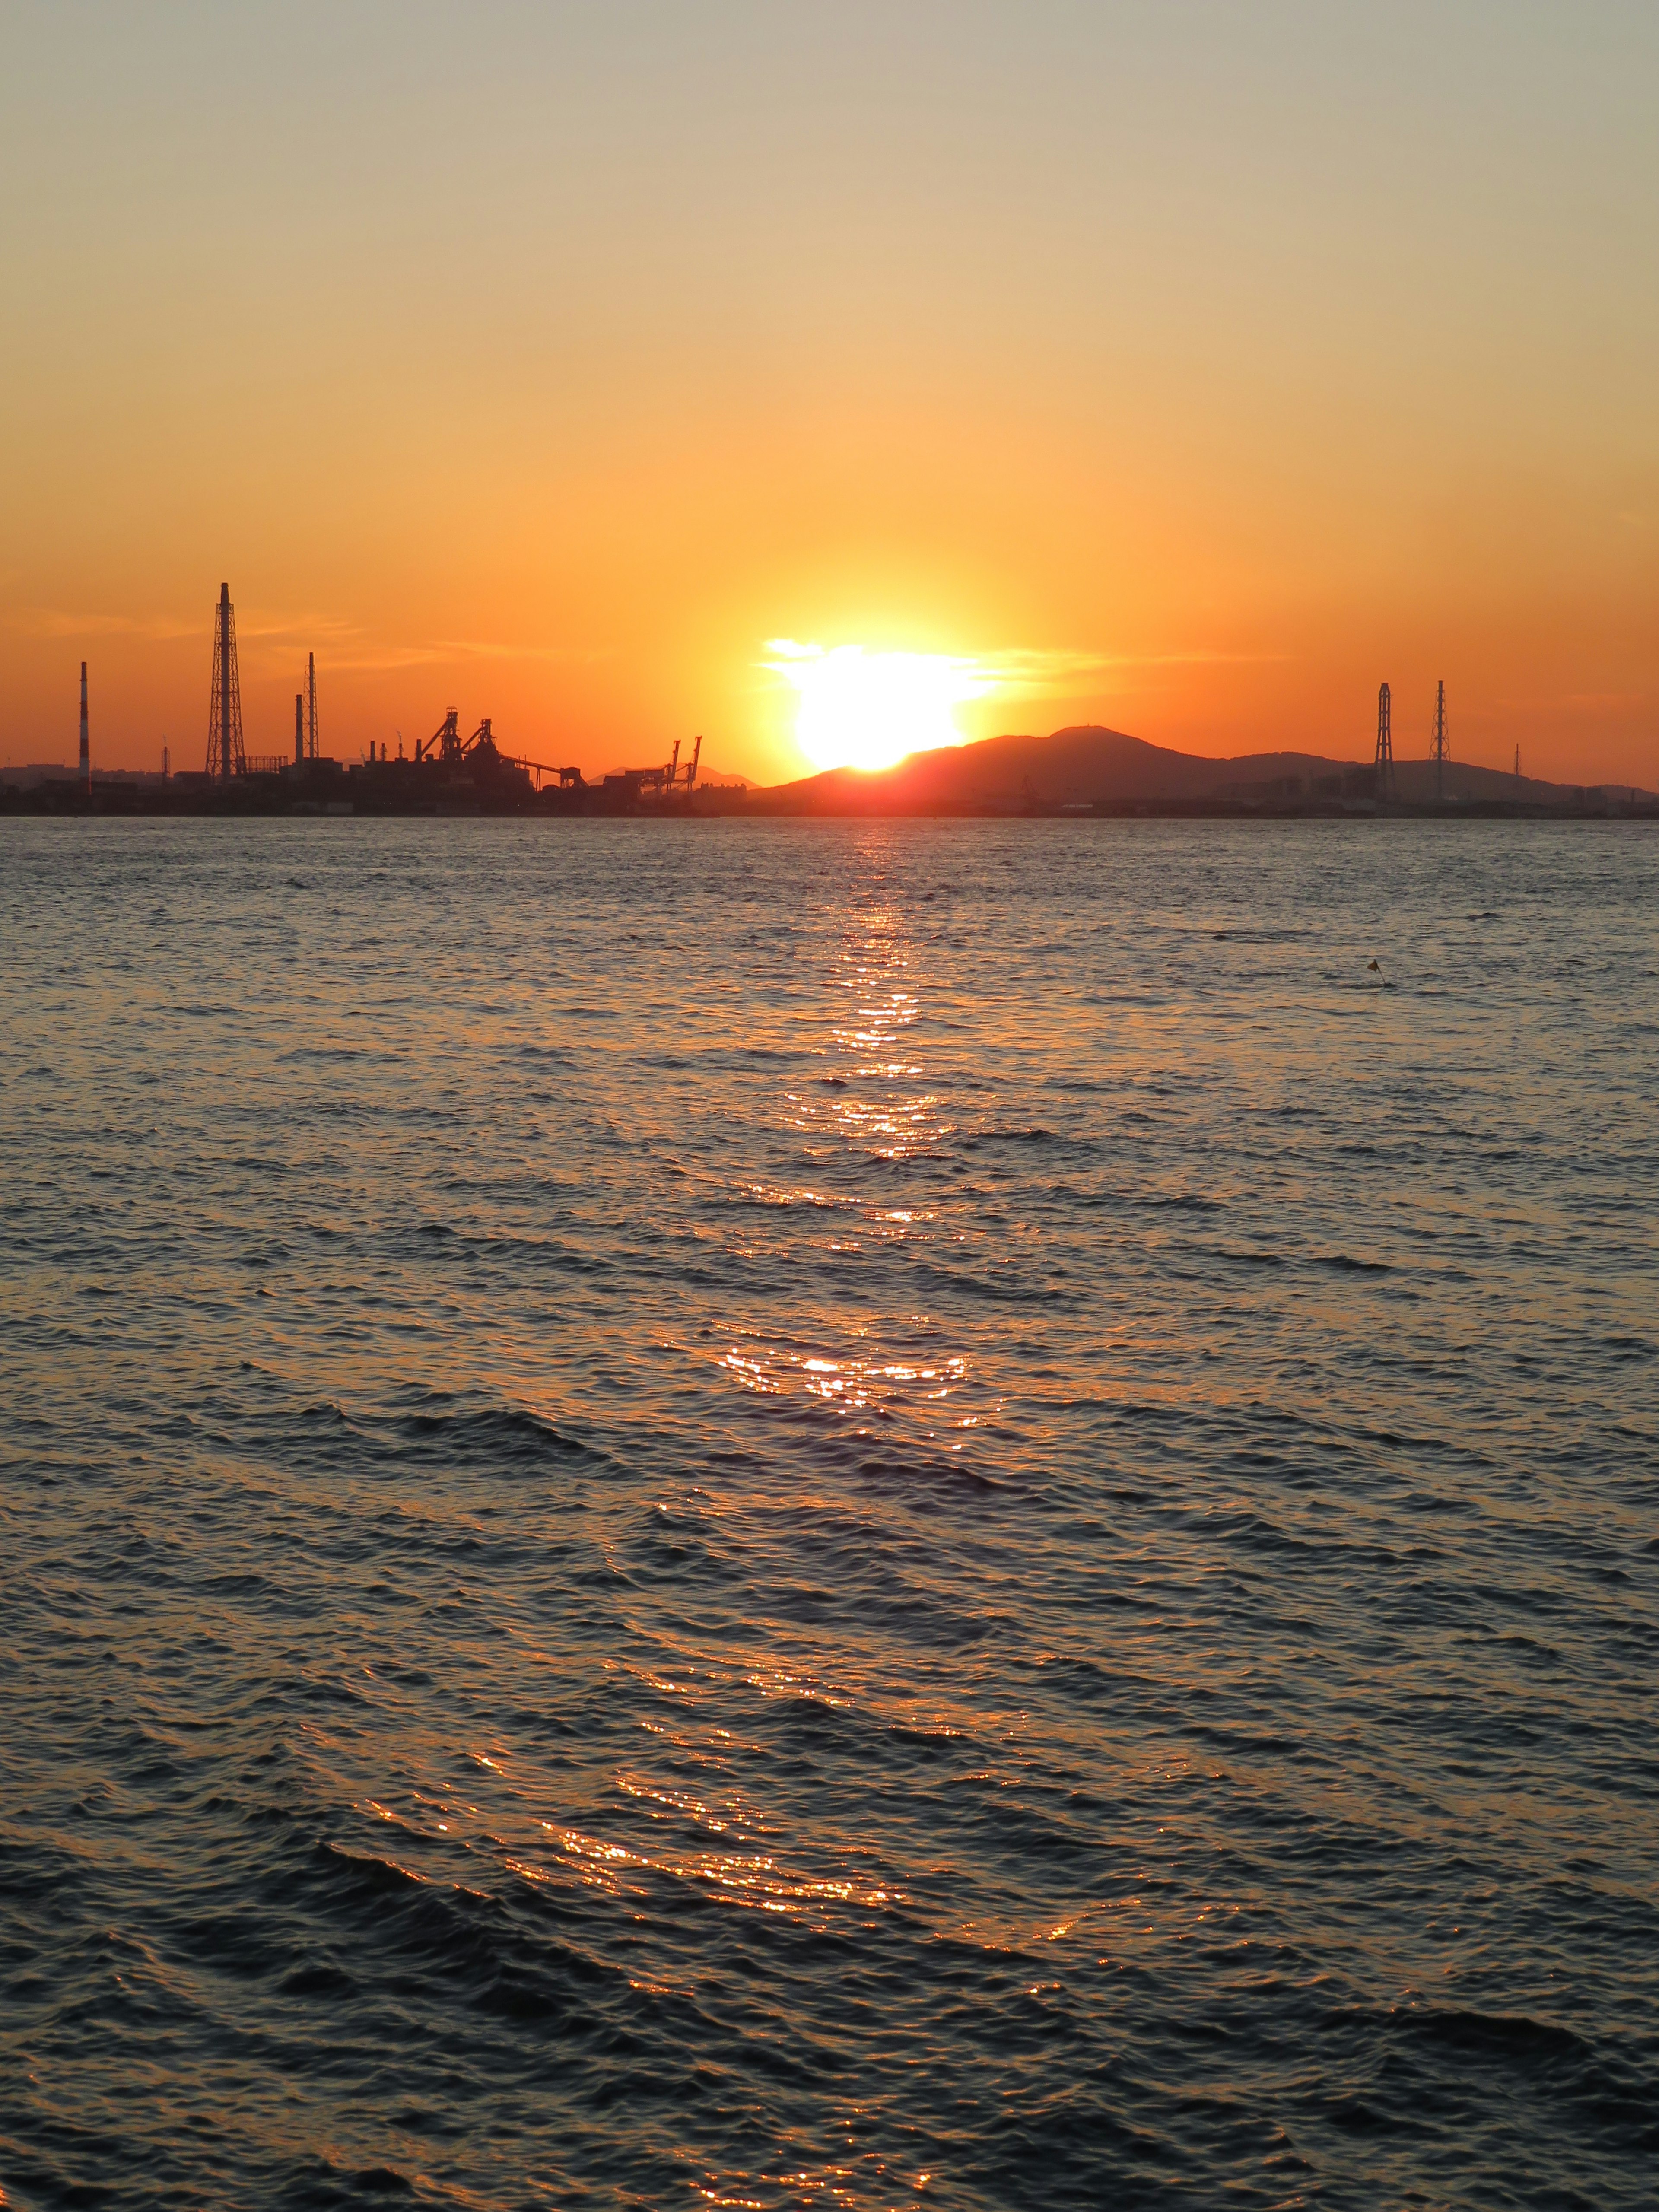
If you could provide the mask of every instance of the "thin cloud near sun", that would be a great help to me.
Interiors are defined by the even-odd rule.
[[[968,739],[954,719],[957,706],[988,696],[998,688],[997,678],[975,660],[961,656],[868,649],[858,643],[830,647],[781,638],[769,641],[764,667],[784,678],[799,696],[793,734],[800,750],[818,769],[847,767],[872,770],[889,767],[908,753],[963,744]]]
[[[973,656],[872,648],[854,642],[832,646],[780,637],[767,641],[762,668],[787,683],[798,695],[793,737],[800,750],[816,769],[881,769],[912,753],[963,745],[969,739],[956,719],[958,707],[1000,694],[1035,697],[1062,692],[1079,679],[1117,669],[1258,658],[1199,649],[1158,654],[1121,654],[1067,648],[1018,648]]]

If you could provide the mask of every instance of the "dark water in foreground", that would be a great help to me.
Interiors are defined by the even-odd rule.
[[[179,825],[0,824],[0,1306],[6,1418],[0,1452],[0,2181],[9,2206],[1649,2206],[1659,2172],[1659,1433],[1654,1196],[1659,1175],[1659,842],[1636,825]]]

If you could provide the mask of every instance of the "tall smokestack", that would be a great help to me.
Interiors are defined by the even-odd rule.
[[[81,665],[79,772],[83,789],[89,797],[91,790],[88,689],[88,664],[83,661]]]
[[[302,694],[295,695],[295,764],[297,769],[302,766],[304,759],[304,698]]]

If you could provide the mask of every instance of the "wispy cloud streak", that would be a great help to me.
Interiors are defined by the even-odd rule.
[[[1210,665],[1269,664],[1285,658],[1277,653],[1240,653],[1200,646],[1161,653],[1142,653],[1107,651],[1095,648],[1007,648],[978,656],[975,665],[1006,689],[1032,691],[1060,690],[1080,680],[1135,670]]]
[[[237,639],[241,652],[262,661],[278,650],[317,650],[336,672],[380,672],[464,660],[501,660],[590,664],[612,658],[614,648],[526,643],[510,641],[440,638],[422,641],[380,641],[365,635],[361,627],[337,616],[238,607]],[[21,635],[52,639],[126,638],[162,645],[198,639],[205,653],[212,647],[213,616],[210,603],[197,618],[167,613],[139,616],[38,606],[22,606],[0,611],[0,627]]]
[[[1142,671],[1200,665],[1268,665],[1288,658],[1279,653],[1243,653],[1205,647],[1194,647],[1160,653],[1141,653],[1082,647],[1006,647],[971,655],[921,655],[957,671],[974,688],[962,696],[1065,694],[1105,678]],[[758,664],[765,671],[793,682],[793,665],[836,650],[822,645],[776,638],[768,641],[768,652],[775,657]]]
[[[8,629],[29,636],[58,639],[123,636],[164,643],[195,635],[198,630],[205,639],[210,634],[210,623],[187,623],[171,615],[134,616],[37,607],[21,607],[5,611],[0,620]]]

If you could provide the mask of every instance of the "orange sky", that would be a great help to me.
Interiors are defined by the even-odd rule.
[[[1093,720],[1204,753],[1280,746],[1368,755],[1377,680],[1393,684],[1397,753],[1425,753],[1436,678],[1447,678],[1456,756],[1573,781],[1659,779],[1659,179],[1650,118],[1659,80],[1659,16],[1650,6],[1210,4],[670,5],[344,8],[20,7],[0,35],[0,181],[9,203],[0,489],[0,756],[73,759],[80,659],[89,660],[98,765],[203,764],[212,605],[226,577],[237,607],[248,750],[285,750],[307,648],[318,654],[325,748],[341,756],[489,713],[511,750],[592,771],[654,761],[699,730],[712,768],[769,780],[799,772],[791,689],[763,666],[772,637],[967,654],[1001,678],[958,717],[971,735]]]

